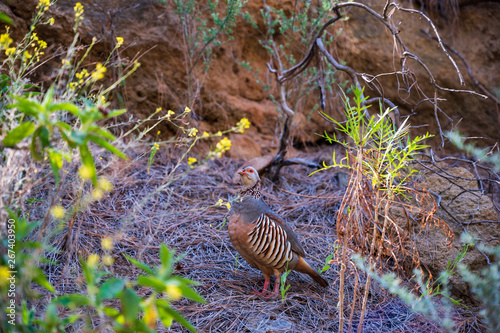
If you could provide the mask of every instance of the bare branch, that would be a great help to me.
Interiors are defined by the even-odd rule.
[[[463,55],[444,42],[442,42],[445,47],[451,52],[460,58],[467,70],[469,76],[475,85],[486,95],[495,101],[495,103],[500,104],[500,100],[478,81],[472,73],[471,67],[465,59]],[[428,38],[435,40],[439,40],[434,36],[432,36],[427,32],[421,29],[421,32],[425,34]]]

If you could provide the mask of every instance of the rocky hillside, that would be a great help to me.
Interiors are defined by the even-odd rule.
[[[83,1],[85,19],[79,30],[81,42],[89,45],[94,37],[99,39],[91,54],[94,60],[100,59],[114,47],[116,37],[123,37],[125,42],[116,61],[140,60],[140,70],[127,80],[120,97],[131,113],[144,117],[159,107],[176,110],[188,105],[195,110],[201,130],[218,130],[228,123],[234,123],[243,117],[249,118],[252,124],[253,140],[236,139],[235,145],[251,147],[243,157],[247,158],[269,152],[276,145],[275,134],[278,129],[280,112],[270,96],[277,96],[273,77],[268,70],[269,55],[259,42],[267,28],[260,14],[263,3],[253,1],[245,5],[242,12],[248,12],[255,20],[257,29],[238,15],[231,39],[223,38],[224,44],[213,49],[216,57],[206,75],[196,66],[188,81],[189,56],[184,32],[186,27],[171,2],[164,4],[156,0],[117,1]],[[459,1],[451,15],[440,8],[433,11],[434,22],[464,78],[465,85],[461,85],[456,70],[436,41],[426,35],[433,32],[427,21],[417,14],[396,11],[391,19],[399,26],[399,35],[411,52],[424,62],[440,86],[455,89],[469,89],[496,97],[500,88],[499,61],[500,42],[497,37],[500,26],[500,3],[487,1],[475,2]],[[404,81],[400,76],[380,76],[380,83],[368,85],[366,95],[387,97],[399,106],[401,115],[412,115],[411,122],[417,126],[428,125],[417,130],[437,134],[436,116],[444,131],[456,126],[471,136],[487,137],[485,144],[491,144],[499,140],[499,109],[496,100],[466,93],[439,91],[440,110],[434,110],[434,106],[428,102],[418,103],[426,97],[434,99],[434,93],[425,69],[415,62],[410,65],[417,83]],[[352,8],[345,13],[347,20],[337,22],[326,30],[327,36],[334,36],[331,50],[338,60],[353,68],[356,72],[377,75],[394,71],[399,61],[402,50],[394,47],[393,37],[383,24],[362,8]],[[313,133],[323,131],[326,125],[313,106],[318,104],[317,88],[306,102],[295,103],[296,114],[292,131],[295,141],[306,143],[320,140]],[[48,11],[55,19],[55,25],[45,25],[38,34],[51,45],[67,45],[72,41],[73,0],[60,0]],[[15,0],[2,6],[5,12],[15,19],[19,26],[14,29],[20,37],[26,31],[38,0]],[[341,103],[338,95],[332,94],[327,102],[327,112],[340,118]],[[271,2],[267,5],[283,10],[287,16],[299,10],[293,1]],[[35,79],[48,82],[54,74],[49,61]],[[302,41],[293,50],[294,57],[299,60],[308,48],[309,41]],[[271,37],[279,44],[285,44],[286,38],[276,28]],[[383,8],[380,1],[362,1],[381,14]],[[338,72],[335,85],[344,82],[347,76]],[[420,9],[421,4],[413,2],[402,4]],[[257,80],[270,84],[272,90],[266,90]],[[250,71],[241,66],[242,61],[250,65]],[[206,19],[207,11],[201,11],[199,16]],[[111,76],[115,76],[120,68],[115,68]]]

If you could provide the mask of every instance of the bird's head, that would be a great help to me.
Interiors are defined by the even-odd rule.
[[[240,175],[242,187],[245,189],[246,188],[250,188],[252,187],[260,181],[260,178],[257,171],[253,167],[249,166],[245,167],[244,167],[237,172]]]
[[[240,176],[242,187],[240,194],[242,196],[251,196],[257,198],[257,199],[261,197],[261,183],[260,178],[256,169],[250,166],[246,166],[239,170],[238,173]]]

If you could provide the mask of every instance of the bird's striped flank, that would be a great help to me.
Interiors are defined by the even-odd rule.
[[[287,238],[286,232],[281,225],[272,219],[267,214],[263,214],[255,221],[255,226],[248,234],[249,238],[248,243],[250,248],[256,257],[262,262],[277,270],[283,268],[287,261],[292,259],[292,255],[291,245]]]

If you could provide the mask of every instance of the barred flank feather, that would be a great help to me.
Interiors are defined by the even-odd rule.
[[[287,238],[287,235],[284,229],[277,223],[264,214],[262,214],[257,220],[255,226],[248,235],[250,248],[255,254],[255,256],[272,268],[278,270],[284,267],[287,261],[292,259],[292,254],[291,245]]]

